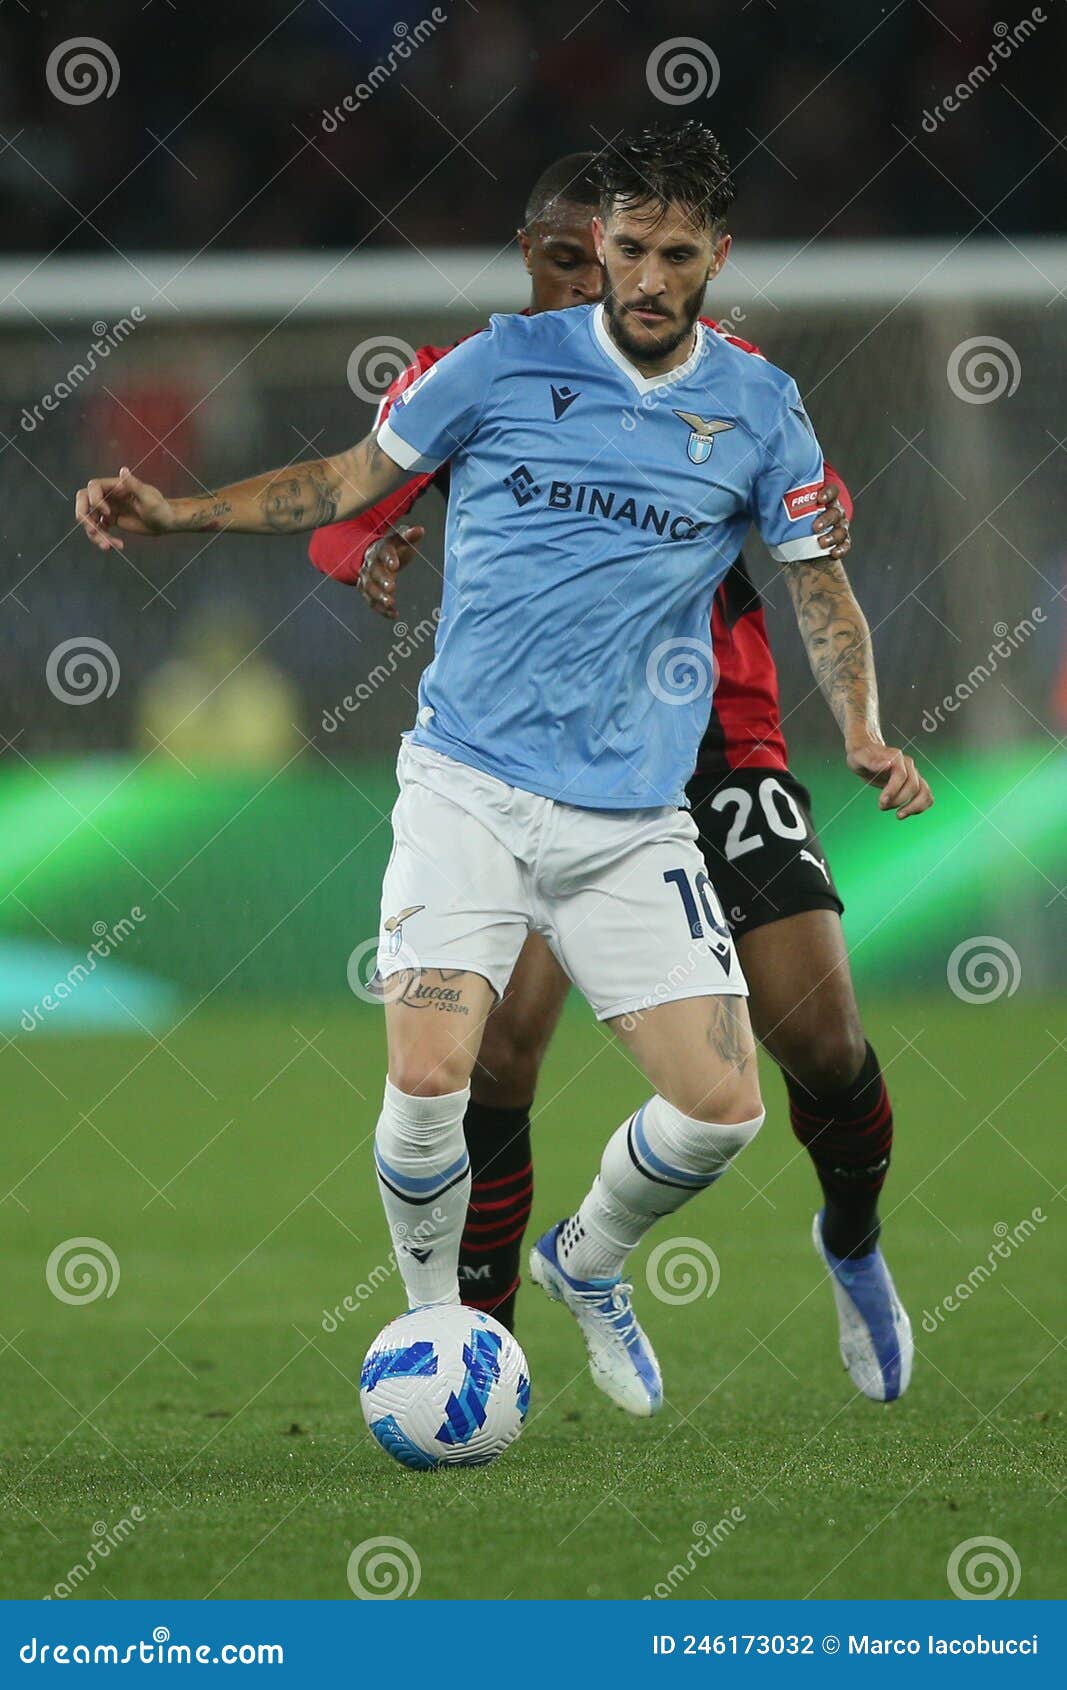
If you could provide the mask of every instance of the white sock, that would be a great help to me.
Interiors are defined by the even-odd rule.
[[[470,1094],[469,1088],[439,1097],[413,1097],[398,1090],[387,1079],[382,1110],[375,1133],[375,1158],[379,1187],[399,1268],[411,1307],[428,1303],[459,1303],[458,1255],[471,1189],[471,1174],[462,1124]]]
[[[565,1272],[578,1279],[615,1278],[621,1273],[625,1260],[659,1217],[672,1213],[718,1179],[761,1127],[765,1113],[740,1124],[713,1124],[689,1118],[657,1094],[615,1132],[606,1146],[598,1175],[576,1214],[564,1224],[556,1247]]]

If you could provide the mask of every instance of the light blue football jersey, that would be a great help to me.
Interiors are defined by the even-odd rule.
[[[451,461],[443,597],[434,658],[422,677],[413,740],[519,787],[581,808],[632,809],[681,804],[709,715],[714,671],[710,626],[713,595],[753,521],[778,561],[823,556],[813,529],[824,459],[792,378],[699,324],[693,354],[666,377],[644,378],[611,341],[600,305],[527,316],[495,316],[487,330],[459,344],[398,398],[376,434],[381,448],[403,469],[426,472]]]

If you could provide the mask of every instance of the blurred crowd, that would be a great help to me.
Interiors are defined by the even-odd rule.
[[[439,0],[233,0],[214,8],[198,0],[111,0],[104,9],[81,0],[57,0],[47,8],[5,7],[0,16],[0,246],[8,252],[173,249],[274,249],[505,241],[517,222],[525,188],[542,165],[560,152],[599,145],[630,125],[698,116],[717,127],[740,168],[736,226],[749,237],[963,234],[989,213],[997,227],[1017,233],[1061,230],[1067,151],[1054,145],[1062,129],[1064,36],[1061,8],[967,0],[826,0],[801,7],[756,0],[662,0],[652,9],[612,0]],[[679,38],[694,41],[707,88],[690,101],[684,70],[665,101],[649,87],[649,55]],[[91,99],[77,75],[60,98],[64,43],[85,37],[104,42],[103,91]],[[995,69],[947,114],[941,102],[991,52]],[[997,59],[995,43],[1023,19],[1031,20],[1026,37]]]
[[[0,6],[0,250],[32,256],[4,335],[0,377],[13,421],[0,461],[6,516],[0,528],[0,714],[19,736],[16,750],[163,745],[183,761],[226,746],[248,759],[289,757],[302,732],[378,662],[391,636],[346,590],[311,573],[302,541],[272,542],[266,553],[226,536],[199,550],[101,559],[71,527],[69,490],[100,467],[127,462],[168,487],[197,475],[223,481],[292,457],[306,441],[346,444],[371,418],[343,378],[353,325],[339,322],[316,337],[299,324],[275,326],[257,359],[250,331],[185,327],[162,311],[53,414],[41,398],[85,353],[84,324],[40,321],[33,296],[39,255],[246,252],[509,243],[533,177],[558,154],[603,145],[628,126],[698,116],[719,129],[738,167],[737,234],[804,245],[817,238],[938,236],[948,250],[971,229],[1012,239],[1061,230],[1067,175],[1062,116],[1065,8],[1052,0],[1021,13],[977,0],[816,0],[803,7],[770,0],[662,0],[654,9],[623,0],[231,0],[211,10],[199,0],[52,0],[48,7]],[[863,599],[876,626],[887,618],[924,679],[883,664],[888,719],[913,721],[956,680],[960,657],[947,574],[926,569],[933,513],[987,474],[1011,505],[1003,595],[1015,621],[1065,568],[1047,423],[1060,400],[1049,336],[1062,332],[1061,311],[983,308],[980,320],[959,300],[959,334],[998,333],[1014,347],[1027,377],[1010,403],[952,413],[953,439],[902,450],[945,410],[919,303],[845,323],[833,311],[754,310],[751,331],[806,386],[818,375],[819,428],[863,495]],[[45,677],[72,637],[89,636],[122,680],[85,710]],[[410,720],[414,673],[336,736],[346,750],[382,750]],[[1027,711],[1044,718],[1066,636],[1058,604],[1019,677]],[[803,655],[784,610],[775,626],[787,695],[810,692]],[[383,300],[388,326],[413,345],[441,336],[442,324],[399,315]],[[965,504],[945,517],[940,549],[949,556],[974,523]],[[415,620],[436,604],[437,578],[428,568],[410,586]],[[924,572],[923,602],[901,604],[899,569]],[[830,716],[815,707],[803,732],[822,745],[833,737]],[[440,510],[434,505],[427,552],[440,556]],[[1060,673],[1056,719],[1067,713],[1067,665]],[[243,640],[257,655],[236,669],[231,651]],[[362,299],[360,323],[374,323],[380,302]],[[999,40],[994,70],[972,77]],[[447,333],[463,333],[477,321],[449,318]],[[980,422],[989,451],[969,450]],[[951,94],[970,75],[967,99]]]

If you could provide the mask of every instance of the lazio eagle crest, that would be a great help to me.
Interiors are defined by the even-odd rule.
[[[687,454],[692,462],[699,465],[705,463],[711,455],[714,444],[714,438],[718,433],[733,429],[736,425],[728,421],[713,419],[705,420],[696,414],[676,410],[674,414],[682,421],[688,425],[691,431],[687,445]]]
[[[404,922],[426,907],[422,905],[407,907],[396,915],[386,918],[383,923],[383,930],[390,936],[387,945],[388,953],[394,956],[399,954],[402,941],[402,927]]]

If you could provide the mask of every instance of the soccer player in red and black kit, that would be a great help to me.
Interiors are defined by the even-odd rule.
[[[909,1384],[912,1348],[906,1316],[892,1293],[896,1356],[877,1360],[858,1310],[875,1260],[892,1290],[878,1252],[878,1198],[889,1164],[894,1118],[878,1059],[865,1037],[855,999],[840,918],[843,906],[811,819],[809,794],[790,772],[780,716],[777,676],[760,601],[740,555],[715,595],[711,631],[717,674],[710,720],[688,791],[710,877],[730,921],[750,990],[749,1006],[756,1034],[783,1072],[794,1133],[812,1159],[825,1201],[814,1235],[834,1287],[843,1359],[857,1388],[878,1401],[898,1396]],[[504,997],[489,1015],[464,1122],[474,1183],[459,1265],[464,1300],[512,1325],[521,1247],[532,1204],[530,1115],[540,1065],[570,985],[542,937],[531,932]],[[788,578],[813,671],[844,731],[849,767],[881,791],[880,807],[903,818],[926,809],[933,799],[910,758],[884,744],[877,722],[868,630],[839,561],[849,547],[850,498],[829,465],[819,499],[826,560]],[[601,197],[592,154],[573,154],[550,166],[533,186],[518,240],[532,282],[531,313],[593,303],[601,297],[603,279],[590,226]],[[358,585],[376,612],[394,617],[397,574],[416,554],[424,529],[401,521],[433,480],[447,493],[447,468],[419,476],[362,517],[315,532],[310,557],[322,572]],[[394,398],[450,349],[425,346],[383,399],[384,414]],[[844,680],[862,669],[865,720],[851,721]],[[758,348],[731,335],[734,344],[758,357]]]

